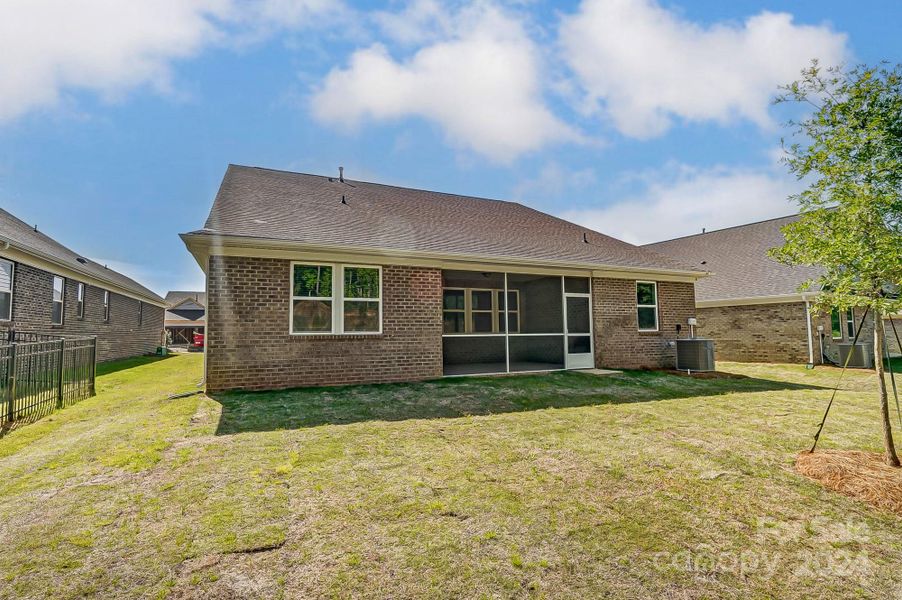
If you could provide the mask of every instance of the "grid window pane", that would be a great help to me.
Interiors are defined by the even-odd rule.
[[[0,320],[9,320],[11,317],[11,292],[0,292]]]
[[[53,277],[53,302],[62,302],[63,298],[63,287],[64,289],[63,279],[59,277]]]
[[[453,310],[464,310],[465,304],[465,299],[464,290],[444,290],[444,298],[443,303],[444,309]]]
[[[443,332],[447,334],[458,333],[465,333],[465,312],[445,312],[443,316]]]
[[[302,265],[295,265],[293,273],[293,295],[304,297],[323,297],[327,298],[332,296],[332,267],[328,266]]]
[[[656,305],[656,292],[654,283],[637,283],[637,303],[640,305]]]
[[[846,314],[847,322],[847,334],[849,340],[853,340],[855,336],[855,325],[854,314],[852,309],[848,309]]]
[[[12,292],[13,265],[12,262],[0,260],[0,292]]]
[[[473,332],[486,333],[490,333],[493,331],[492,322],[492,312],[486,312],[484,313],[472,313],[473,328]]]
[[[651,307],[638,307],[638,328],[644,330],[653,330],[657,328],[656,308]]]
[[[492,310],[492,292],[487,290],[485,291],[474,290],[472,293],[472,310]]]
[[[293,332],[330,332],[332,329],[332,302],[320,300],[295,300],[293,308]]]
[[[344,267],[344,296],[347,298],[368,298],[379,299],[380,293],[379,270],[374,268],[348,267]]]
[[[842,329],[840,313],[838,309],[833,309],[831,312],[831,319],[832,339],[842,339]]]
[[[379,328],[379,305],[378,301],[344,301],[344,331],[349,332],[378,332]]]

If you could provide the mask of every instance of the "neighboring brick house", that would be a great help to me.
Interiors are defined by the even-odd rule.
[[[81,256],[0,208],[0,340],[11,330],[65,336],[97,336],[97,361],[104,361],[154,352],[161,340],[165,302],[158,295],[127,277]]]
[[[164,321],[164,325],[169,343],[175,346],[188,346],[193,344],[195,334],[203,334],[205,329],[205,314],[206,296],[205,292],[193,291],[171,291],[166,294],[165,300],[167,304]]]
[[[208,390],[252,389],[418,380],[456,375],[602,367],[623,368],[673,368],[675,359],[674,341],[695,314],[693,285],[705,271],[517,204],[327,177],[248,167],[229,166],[204,228],[181,236],[207,276],[206,379]]]
[[[784,244],[783,227],[798,219],[798,215],[784,217],[650,244],[645,247],[710,271],[711,275],[698,283],[695,288],[698,319],[698,335],[715,339],[716,359],[750,362],[822,363],[839,361],[838,344],[852,342],[864,312],[858,309],[821,315],[814,314],[811,303],[818,293],[816,288],[805,292],[799,291],[806,282],[815,280],[820,274],[819,268],[784,265],[770,258],[767,251]],[[858,338],[858,343],[873,348],[873,321],[869,315]]]

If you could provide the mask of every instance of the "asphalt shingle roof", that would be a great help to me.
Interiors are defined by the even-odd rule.
[[[803,266],[787,266],[771,259],[767,254],[769,249],[782,246],[785,240],[780,228],[798,219],[798,214],[780,218],[650,244],[645,247],[672,256],[676,259],[711,271],[711,275],[698,281],[695,288],[697,301],[720,300],[798,294],[801,286],[807,281],[816,278],[821,272],[819,268]]]
[[[610,237],[516,203],[406,188],[331,177],[229,165],[204,228],[191,234],[240,236],[289,242],[473,256],[586,263],[602,266],[678,271],[703,270],[685,266],[679,261]]]
[[[188,298],[195,301],[201,305],[206,307],[206,293],[201,291],[168,291],[165,297],[166,302],[171,308]]]
[[[4,210],[0,208],[0,238],[7,240],[16,248],[28,254],[51,259],[72,269],[128,291],[137,296],[162,303],[163,299],[155,293],[132,279],[105,266],[84,257],[64,246],[52,238]]]

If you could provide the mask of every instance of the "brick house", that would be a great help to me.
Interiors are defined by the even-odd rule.
[[[254,389],[417,380],[458,375],[604,367],[621,368],[674,367],[674,341],[695,311],[694,284],[704,271],[518,204],[312,175],[232,165],[227,170],[204,228],[181,236],[207,276],[206,382],[209,390]]]
[[[205,292],[193,291],[169,291],[164,299],[167,305],[164,320],[164,325],[170,344],[178,346],[193,344],[194,334],[203,334],[205,330],[205,312],[206,296]]]
[[[128,277],[83,257],[4,210],[0,209],[0,338],[10,330],[66,336],[97,336],[97,361],[104,361],[154,352],[161,339],[165,303],[161,297]]]
[[[812,310],[812,301],[819,291],[800,292],[805,283],[818,277],[821,270],[813,267],[784,265],[770,258],[767,250],[784,245],[783,226],[799,218],[794,215],[650,244],[645,247],[711,271],[711,275],[698,283],[695,289],[698,318],[698,335],[715,339],[717,359],[750,362],[822,363],[839,361],[838,344],[852,342],[864,312],[859,309],[844,311],[834,310],[829,314],[817,315]],[[857,342],[873,348],[873,320],[868,316]]]

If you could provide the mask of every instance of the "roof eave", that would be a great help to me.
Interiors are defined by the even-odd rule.
[[[203,271],[207,272],[207,262],[210,256],[227,254],[253,256],[249,253],[235,254],[233,250],[281,252],[315,252],[345,254],[376,255],[388,258],[404,258],[435,262],[450,261],[489,264],[586,270],[598,272],[601,277],[606,272],[617,274],[628,273],[643,276],[660,275],[694,281],[709,275],[706,271],[615,265],[591,262],[563,261],[504,256],[457,253],[448,253],[375,247],[318,244],[244,236],[231,236],[202,231],[179,234],[181,238]]]
[[[98,277],[93,274],[63,262],[52,256],[27,246],[5,238],[0,238],[0,243],[4,244],[0,249],[4,256],[42,270],[79,280],[110,291],[163,308],[167,306],[163,298],[155,295],[151,296],[131,290],[109,280]]]

